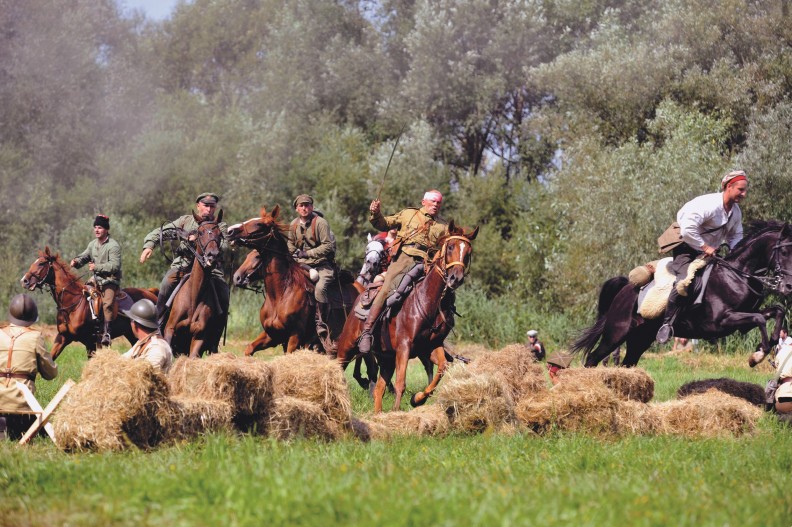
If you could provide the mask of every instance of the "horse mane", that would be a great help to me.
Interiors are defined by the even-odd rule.
[[[267,212],[265,209],[261,209],[261,219],[270,219],[273,225],[272,230],[275,239],[282,243],[284,247],[288,247],[288,234],[290,230],[290,223],[284,223],[279,220],[277,216]],[[308,281],[302,268],[286,250],[285,254],[289,269],[289,273],[285,278],[285,285],[289,285],[295,282],[304,286],[306,285]]]
[[[51,260],[54,264],[61,268],[64,273],[76,283],[82,285],[81,278],[72,270],[71,266],[62,259],[61,258],[59,253],[51,254],[53,253],[48,254],[44,251],[40,251],[39,254],[40,257]]]
[[[788,224],[775,220],[755,220],[750,222],[745,230],[743,238],[738,243],[730,252],[727,257],[729,259],[735,259],[740,257],[756,239],[768,233],[773,233],[782,231]]]

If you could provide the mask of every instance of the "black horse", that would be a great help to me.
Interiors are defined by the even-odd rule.
[[[771,317],[776,321],[771,341],[777,341],[785,313],[782,306],[776,304],[762,309],[761,305],[768,292],[775,291],[787,296],[792,290],[792,227],[787,223],[758,221],[751,224],[744,239],[724,258],[714,257],[713,268],[701,304],[689,305],[681,309],[673,325],[674,335],[688,338],[711,339],[727,336],[738,330],[745,333],[756,327],[760,329],[762,341],[757,352],[752,355],[749,363],[752,367],[763,360],[770,347],[766,324]],[[646,320],[637,313],[637,301],[639,289],[628,283],[624,277],[617,277],[609,280],[603,285],[599,300],[598,319],[594,325],[584,330],[571,347],[574,352],[584,351],[586,367],[594,367],[620,345],[626,343],[626,355],[622,364],[626,366],[635,366],[642,354],[652,345],[663,318]]]

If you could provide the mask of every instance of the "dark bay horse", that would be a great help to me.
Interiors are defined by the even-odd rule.
[[[423,404],[436,388],[446,368],[447,363],[443,343],[453,326],[453,293],[463,282],[472,257],[472,243],[478,232],[478,227],[468,233],[454,227],[453,221],[449,227],[449,234],[439,241],[440,249],[427,267],[424,278],[416,284],[396,315],[377,331],[371,354],[375,355],[380,369],[380,375],[374,390],[374,412],[382,412],[382,398],[387,385],[396,373],[394,411],[399,409],[406,384],[406,371],[409,358],[419,358],[423,364],[437,363],[438,369],[426,388],[412,397],[410,402],[414,407]],[[338,359],[344,369],[357,353],[357,343],[363,323],[360,319],[350,316],[338,341]]]
[[[56,324],[58,333],[54,340],[51,352],[53,359],[57,358],[64,348],[72,342],[79,342],[86,346],[89,358],[97,348],[97,339],[96,324],[92,317],[86,293],[90,290],[60,257],[49,250],[46,246],[21,279],[22,286],[31,291],[45,287],[49,289],[57,308]],[[110,326],[111,337],[125,336],[132,345],[138,340],[132,333],[129,320],[126,316],[119,314]],[[146,298],[156,303],[157,289],[125,288],[121,291],[130,297],[132,302]],[[99,303],[96,308],[97,314],[102,311]]]
[[[759,328],[762,340],[758,350],[751,357],[749,364],[754,366],[761,361],[769,350],[771,341],[777,341],[785,312],[782,306],[776,305],[763,308],[761,303],[771,290],[787,296],[792,290],[792,226],[777,222],[758,221],[751,224],[744,239],[725,258],[715,257],[714,265],[701,304],[687,306],[681,309],[673,325],[675,336],[688,338],[711,339],[727,336],[737,331],[745,333],[754,328]],[[571,347],[574,352],[584,351],[586,367],[594,367],[615,349],[625,343],[627,350],[623,366],[635,366],[642,354],[652,345],[663,318],[646,320],[637,313],[637,301],[639,290],[628,283],[624,276],[607,280],[601,292],[598,318],[594,325],[584,330]],[[772,336],[768,337],[766,322],[771,319],[776,320]]]
[[[228,306],[219,305],[221,297],[214,288],[211,272],[219,261],[222,233],[218,225],[222,220],[223,211],[221,210],[216,220],[205,220],[194,214],[195,220],[199,226],[195,232],[190,233],[177,229],[178,236],[185,240],[194,238],[195,254],[189,277],[182,284],[174,296],[170,312],[164,327],[163,336],[171,344],[174,354],[189,352],[190,357],[197,358],[203,350],[216,353],[225,324]]]
[[[313,285],[306,272],[289,253],[287,243],[288,225],[278,222],[280,208],[276,205],[269,214],[263,207],[259,217],[228,227],[230,243],[256,249],[258,256],[248,256],[246,264],[255,265],[255,269],[240,269],[235,274],[235,284],[240,284],[259,273],[263,278],[265,298],[259,314],[263,330],[245,349],[245,354],[250,355],[261,349],[282,345],[286,353],[291,353],[296,349],[317,343],[315,302],[312,297]],[[354,285],[337,281],[330,291],[332,306],[328,322],[331,339],[336,339],[359,291]]]

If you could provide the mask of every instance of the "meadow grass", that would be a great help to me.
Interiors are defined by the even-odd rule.
[[[763,417],[755,435],[740,438],[698,439],[675,437],[629,437],[606,441],[582,434],[556,433],[540,437],[526,431],[509,436],[490,433],[474,436],[453,435],[445,438],[402,438],[364,443],[352,439],[331,443],[300,439],[286,443],[259,437],[213,434],[195,441],[145,452],[64,454],[43,437],[24,449],[9,443],[0,446],[0,525],[421,525],[789,525],[792,502],[788,497],[792,462],[792,433],[769,416]],[[772,374],[769,366],[748,370],[745,355],[689,353],[681,354],[647,354],[640,363],[656,380],[655,401],[672,399],[679,385],[692,379],[725,376],[762,383]],[[77,379],[85,359],[82,347],[71,346],[59,360],[61,374],[55,383],[39,382],[39,396],[44,404],[68,376]],[[369,396],[351,380],[351,366],[348,375],[355,414],[371,411]],[[419,390],[426,381],[421,365],[412,364],[407,392]],[[466,346],[459,345],[456,350],[464,355]]]

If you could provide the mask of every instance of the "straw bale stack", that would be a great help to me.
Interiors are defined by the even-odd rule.
[[[274,371],[274,390],[277,397],[290,397],[316,404],[324,413],[328,419],[342,426],[348,426],[351,420],[351,404],[348,387],[342,370],[337,361],[309,350],[299,350],[293,353],[279,357],[270,362]]]
[[[476,374],[464,365],[454,365],[447,370],[436,396],[436,404],[449,416],[451,428],[468,433],[481,432],[489,428],[497,428],[514,420],[514,403],[510,386],[503,380],[501,375],[486,373]]]
[[[275,399],[269,422],[269,436],[282,440],[288,440],[299,437],[308,438],[316,438],[330,441],[339,438],[344,432],[344,426],[338,422],[329,418],[320,404],[296,397],[282,396]]]
[[[58,445],[66,451],[94,450],[122,450],[133,445],[142,448],[149,448],[158,444],[164,436],[158,416],[168,404],[169,389],[164,375],[147,361],[126,359],[113,350],[99,350],[85,366],[80,380],[66,396],[52,418]]]
[[[540,434],[555,428],[565,430],[589,433],[600,436],[611,436],[620,434],[618,415],[619,401],[612,391],[603,385],[595,384],[582,385],[577,383],[565,383],[561,382],[546,392],[518,401],[515,411],[518,420],[526,427]]]
[[[654,381],[645,370],[638,368],[571,368],[558,371],[560,385],[570,383],[582,385],[602,384],[611,390],[621,400],[636,401],[647,403],[654,397]]]
[[[548,379],[543,365],[536,362],[532,353],[525,345],[513,344],[503,348],[499,351],[482,354],[468,366],[472,373],[484,373],[497,375],[508,385],[512,399],[516,401],[523,397],[548,390]]]
[[[180,396],[170,397],[167,405],[162,406],[158,415],[159,420],[162,427],[165,441],[175,441],[188,440],[207,432],[228,431],[233,430],[234,407],[227,401]]]
[[[713,389],[701,394],[690,395],[679,401],[670,401],[653,405],[653,410],[658,416],[660,423],[659,433],[666,434],[699,437],[737,436],[747,433],[752,433],[755,429],[756,423],[763,413],[761,409],[740,398]]]
[[[385,439],[394,436],[443,436],[449,431],[450,425],[449,419],[444,409],[434,403],[407,411],[393,411],[370,415],[364,421],[369,424],[369,438],[374,439]]]
[[[272,366],[267,362],[250,357],[240,357],[230,353],[218,353],[199,360],[181,357],[175,361],[169,372],[168,381],[172,393],[177,396],[208,401],[223,401],[233,408],[233,422],[236,427],[244,431],[256,425],[261,433],[265,433],[274,394],[274,374]]]
[[[653,409],[652,405],[638,401],[627,400],[629,401],[618,401],[617,411],[615,416],[616,420],[616,427],[620,435],[652,435],[658,433],[661,427],[660,417]]]

